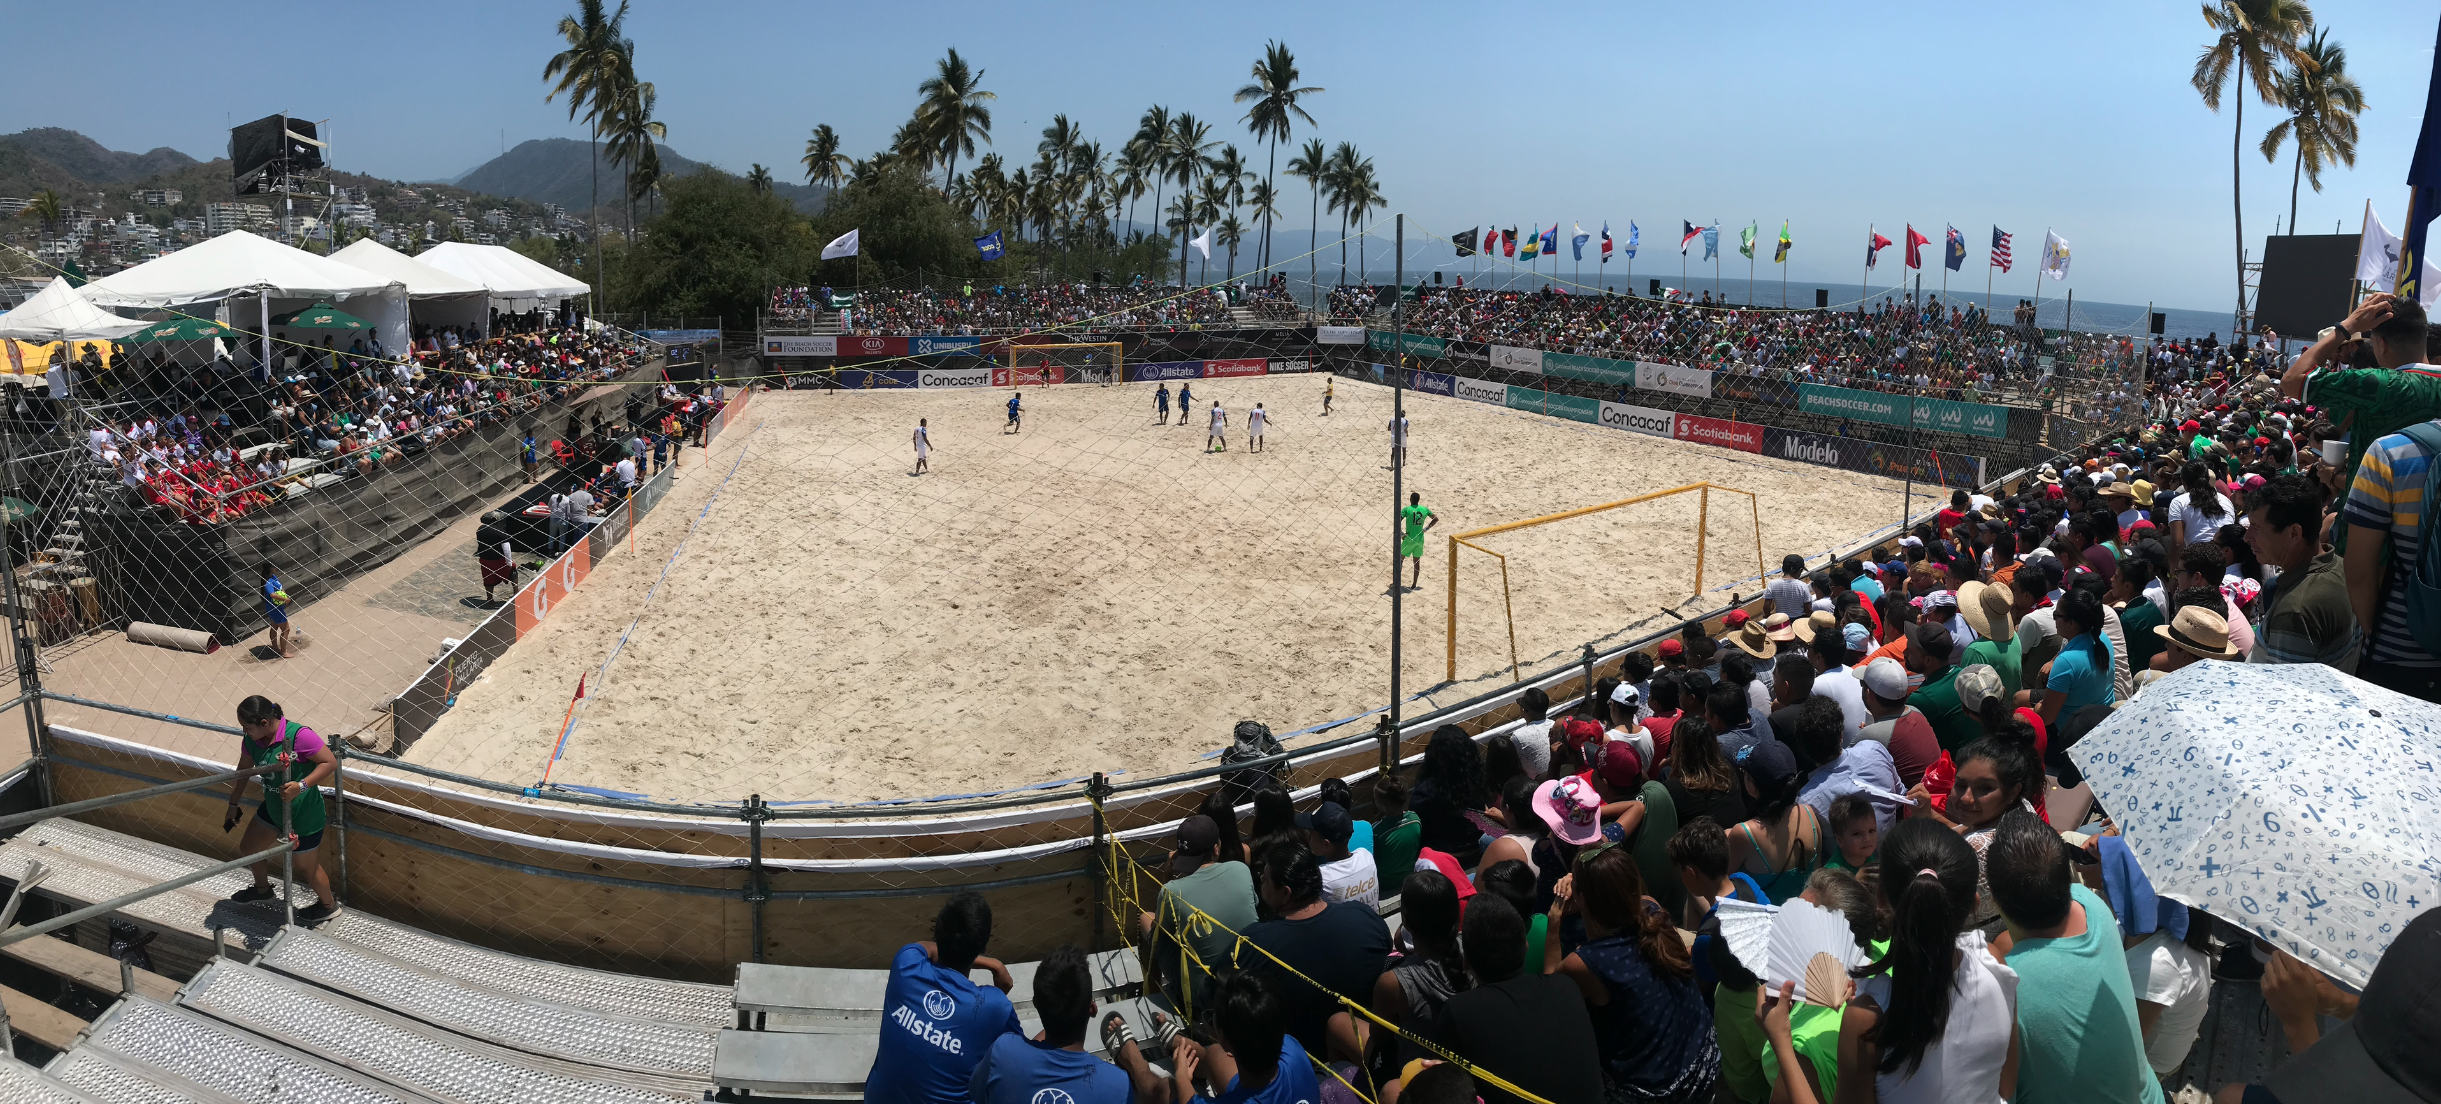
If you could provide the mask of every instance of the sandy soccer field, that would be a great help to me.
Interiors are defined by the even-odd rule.
[[[1388,702],[1390,501],[1387,389],[1340,379],[1334,415],[1319,417],[1323,375],[1193,382],[1199,413],[1192,426],[1154,424],[1151,385],[1026,389],[1023,430],[1005,430],[1007,390],[763,393],[638,530],[635,552],[620,551],[471,687],[410,755],[438,766],[524,784],[539,778],[579,673],[597,672],[553,780],[680,800],[859,799],[979,792],[1112,770],[1140,777],[1197,766],[1241,717],[1261,718],[1281,733],[1379,710]],[[1421,588],[1406,595],[1404,691],[1449,703],[1509,677],[1498,564],[1471,550],[1461,559],[1460,683],[1443,685],[1446,535],[1703,480],[1759,494],[1764,556],[1821,552],[1896,519],[1897,483],[1410,392],[1414,439],[1406,480],[1444,520],[1428,539]],[[1582,642],[1657,626],[1692,591],[1695,497],[1687,495],[1488,539],[1509,561],[1519,649],[1529,668],[1574,655]],[[1713,494],[1709,587],[1754,575],[1754,522],[1743,497]],[[1204,414],[1215,398],[1231,413],[1228,451],[1207,453]],[[931,421],[931,472],[913,476],[909,436],[920,416]],[[1265,453],[1246,451],[1245,413],[1260,401],[1272,418]],[[629,634],[606,678],[597,673],[624,633]]]

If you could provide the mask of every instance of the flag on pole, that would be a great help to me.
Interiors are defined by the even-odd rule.
[[[1557,228],[1556,223],[1542,235],[1541,251],[1544,255],[1556,257],[1557,247]]]
[[[2054,280],[2064,280],[2068,273],[2070,257],[2069,241],[2047,230],[2042,257],[2042,272]]]
[[[1719,237],[1719,230],[1717,222],[1702,229],[1705,251],[1703,259],[1714,259],[1717,255],[1717,249]]]
[[[1920,252],[1920,246],[1929,243],[1929,238],[1914,230],[1911,224],[1905,226],[1905,264],[1907,268],[1918,269],[1922,267]]]
[[[2368,200],[2366,204],[2360,240],[2360,253],[2354,278],[2366,284],[2371,290],[2387,292],[2393,289],[2399,269],[2399,260],[2405,244],[2381,223]]]
[[[1890,246],[1893,242],[1874,231],[1869,238],[1866,266],[1869,270],[1876,266],[1879,249]]]
[[[1605,264],[1611,259],[1613,248],[1613,241],[1605,220],[1601,229],[1600,256],[1600,263]]]
[[[825,260],[858,255],[860,246],[860,230],[852,229],[828,243],[821,252],[821,259]]]
[[[1639,246],[1640,233],[1636,224],[1631,220],[1629,237],[1623,251],[1625,256],[1631,260],[1635,257]]]
[[[1946,231],[1945,248],[1945,267],[1952,271],[1959,271],[1967,254],[1962,233],[1953,226],[1949,226]]]
[[[1540,233],[1528,228],[1523,239],[1519,254],[1519,259],[1532,260],[1540,254],[1542,239]]]
[[[1479,227],[1471,229],[1453,237],[1452,242],[1457,257],[1464,258],[1474,254]]]
[[[2441,53],[2437,53],[2429,84],[2425,111],[2406,182],[2412,187],[2404,229],[2406,239],[2397,280],[2397,293],[2423,301],[2430,289],[2423,275],[2428,248],[2427,232],[2436,211],[2441,211]]]
[[[1995,225],[1993,232],[1991,251],[1989,264],[2004,273],[2009,272],[2012,266],[2011,235],[2002,231]]]
[[[1483,233],[1481,248],[1482,254],[1489,255],[1498,248],[1499,240],[1499,231],[1495,228],[1487,228]]]
[[[1682,235],[1681,250],[1682,256],[1688,251],[1691,244],[1703,231],[1690,222],[1682,220]]]
[[[1212,240],[1212,228],[1208,227],[1203,233],[1190,240],[1189,245],[1197,249],[1204,260],[1208,261],[1210,257]]]
[[[1774,259],[1775,263],[1784,263],[1785,259],[1793,244],[1787,220],[1784,220],[1784,224],[1778,239]]]
[[[1513,227],[1502,232],[1502,239],[1501,246],[1504,257],[1515,258],[1517,251],[1517,229]]]
[[[1571,239],[1571,243],[1574,260],[1581,261],[1584,247],[1590,239],[1590,235],[1583,231],[1581,225],[1572,223],[1573,235]]]
[[[1754,246],[1757,235],[1758,224],[1750,224],[1750,227],[1741,229],[1739,251],[1741,255],[1751,260],[1754,256]]]
[[[973,240],[983,260],[999,260],[1004,254],[1004,250],[1001,232],[996,230],[988,234]]]

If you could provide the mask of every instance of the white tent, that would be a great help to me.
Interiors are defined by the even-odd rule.
[[[522,313],[554,306],[557,300],[586,296],[590,290],[587,285],[505,247],[452,242],[437,245],[416,257],[417,261],[489,288],[493,306],[505,313]]]
[[[112,314],[97,307],[60,277],[55,277],[48,286],[15,309],[0,314],[0,338],[45,343],[63,341],[114,340],[147,328],[149,323]]]
[[[381,348],[395,353],[408,348],[407,294],[404,282],[243,232],[233,231],[87,284],[82,293],[96,305],[154,308],[218,300],[223,302],[223,320],[243,332],[251,325],[268,360],[272,313],[328,302],[375,324]],[[257,299],[255,312],[243,312],[226,301],[239,295]]]
[[[459,325],[478,335],[488,331],[488,288],[424,263],[368,238],[362,239],[334,253],[330,259],[403,283],[408,297],[411,320],[418,324],[438,326]]]

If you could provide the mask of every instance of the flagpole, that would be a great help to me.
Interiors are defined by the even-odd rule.
[[[1866,313],[1866,308],[1870,298],[1869,276],[1876,250],[1872,243],[1875,239],[1877,231],[1876,225],[1869,222],[1868,237],[1868,252],[1861,280],[1861,290],[1858,313],[1861,319]]]
[[[2044,259],[2043,255],[2038,252],[2038,262],[2032,274],[2034,281],[2034,295],[2032,303],[2034,311],[2033,326],[2039,339],[2041,329],[2039,321],[2040,282]],[[2051,227],[2047,226],[2043,249],[2047,250]]]
[[[1719,225],[1716,217],[1711,238],[1712,245],[1711,249],[1716,268],[1716,301],[1725,301],[1725,285],[1721,276],[1721,257],[1718,251],[1719,233]]]
[[[1749,239],[1746,244],[1746,248],[1750,263],[1750,271],[1748,293],[1748,307],[1755,306],[1752,302],[1755,279],[1756,260],[1755,251],[1757,243],[1755,239],[1759,237],[1759,222],[1752,226],[1753,234],[1749,235]]]

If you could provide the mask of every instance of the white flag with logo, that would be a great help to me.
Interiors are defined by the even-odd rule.
[[[2404,243],[2381,223],[2368,200],[2365,209],[2355,278],[2373,291],[2390,292],[2394,287]]]
[[[1204,260],[1209,261],[1211,253],[1212,233],[1211,228],[1207,228],[1203,233],[1190,240],[1189,245],[1198,250]]]
[[[2064,280],[2068,273],[2070,258],[2069,243],[2058,235],[2047,231],[2042,254],[2042,271],[2054,280]]]
[[[821,258],[825,260],[858,255],[860,245],[860,230],[853,229],[831,241],[822,251]]]

